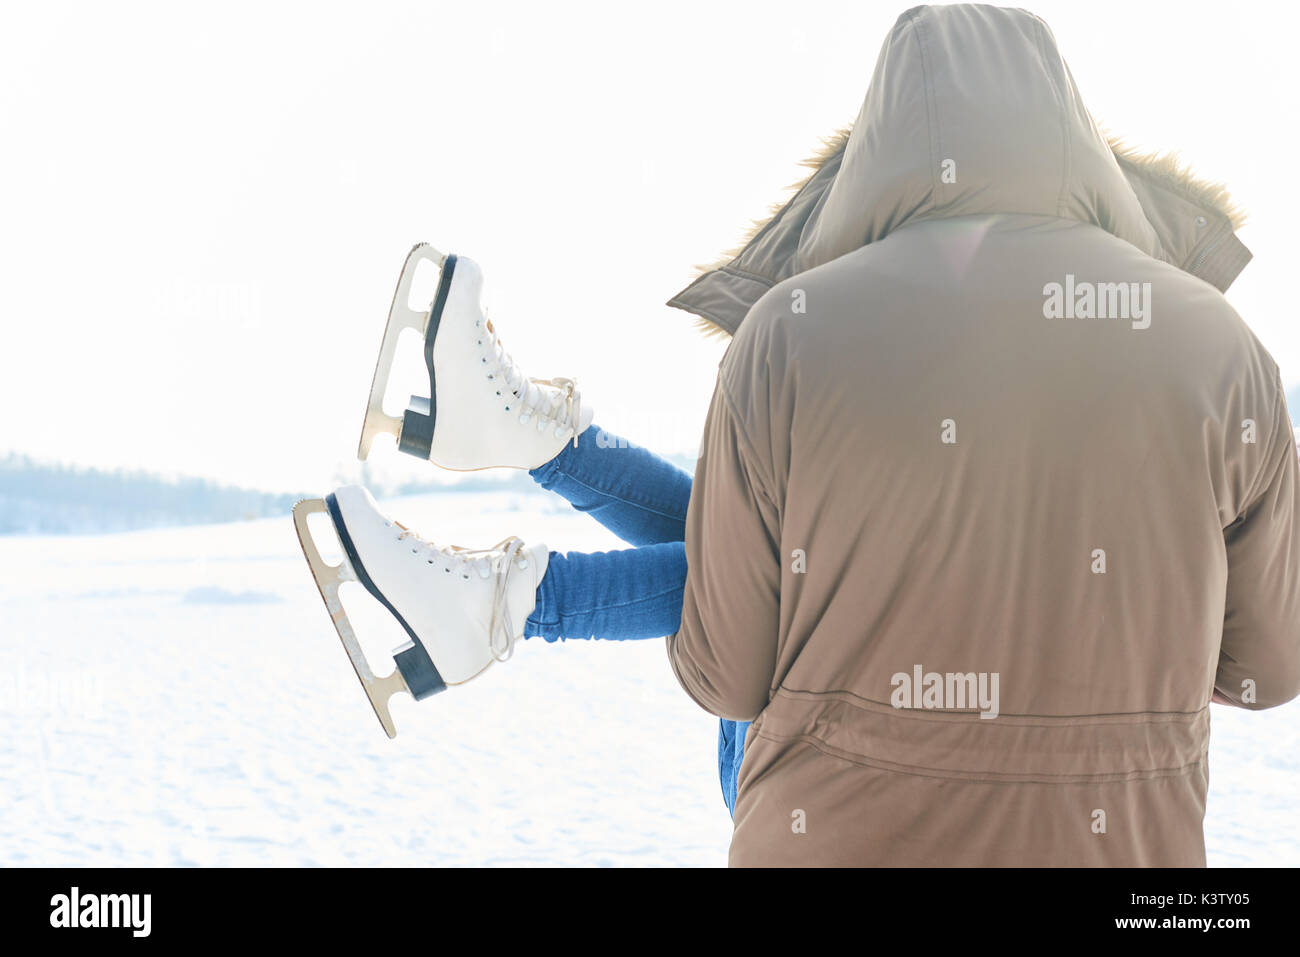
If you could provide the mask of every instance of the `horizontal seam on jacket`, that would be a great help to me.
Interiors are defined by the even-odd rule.
[[[823,754],[852,765],[895,773],[951,780],[965,780],[1001,784],[1018,784],[1033,783],[1049,785],[1103,783],[1115,783],[1180,776],[1204,764],[1206,759],[1204,753],[1197,760],[1171,768],[1139,769],[1117,772],[1101,772],[1090,774],[1052,775],[1039,772],[1003,773],[988,771],[964,771],[936,769],[918,765],[900,764],[845,751],[807,733],[784,736],[771,733],[764,725],[755,736],[780,744],[795,741],[805,744]]]
[[[953,715],[949,718],[942,709],[897,709],[885,702],[878,702],[855,694],[847,690],[835,689],[824,691],[811,691],[781,687],[775,690],[775,696],[805,695],[815,699],[829,698],[870,713],[877,713],[850,700],[836,696],[845,696],[887,709],[893,714],[906,717],[916,717],[920,720],[944,723],[966,723],[959,715],[971,715],[980,713],[976,708],[961,712],[949,712]],[[1042,719],[1102,718],[1106,717],[1127,718],[1159,717],[1171,721],[1181,718],[1194,718],[1204,712],[1204,708],[1195,711],[1186,712],[1178,711],[1163,712],[1159,711],[1128,712],[1070,715],[1023,715],[1005,712],[1000,712],[999,717]],[[1109,726],[1119,722],[1074,722],[1070,727]],[[1033,727],[1056,728],[1055,724],[1039,724],[1017,723],[1013,727]],[[1008,723],[1003,726],[1013,726]]]

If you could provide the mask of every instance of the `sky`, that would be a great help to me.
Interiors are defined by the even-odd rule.
[[[493,315],[506,346],[531,376],[575,376],[600,425],[664,452],[689,452],[698,440],[723,346],[698,335],[689,315],[662,305],[803,175],[797,162],[857,113],[883,37],[906,4],[852,2],[450,3],[4,4],[0,17],[0,449],[76,464],[202,476],[268,490],[318,492],[355,475],[355,446],[392,290],[406,252],[417,240],[476,259],[486,272]],[[1297,88],[1296,13],[1280,3],[1125,2],[1030,4],[1050,24],[1095,119],[1141,148],[1176,149],[1204,176],[1225,182],[1251,218],[1239,235],[1256,255],[1227,296],[1279,362],[1288,385],[1300,381],[1300,338],[1290,283],[1300,251],[1300,196],[1290,175],[1300,144],[1293,115]],[[377,471],[397,481],[431,474],[385,444],[371,457]]]

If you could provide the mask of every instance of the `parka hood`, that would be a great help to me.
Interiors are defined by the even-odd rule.
[[[715,331],[732,334],[750,307],[772,284],[877,241],[904,225],[925,220],[994,213],[1056,216],[1099,226],[1154,257],[1182,266],[1224,290],[1251,256],[1232,234],[1240,218],[1217,186],[1198,183],[1168,157],[1139,157],[1102,135],[1086,108],[1048,26],[1026,10],[964,4],[913,8],[900,15],[883,45],[862,108],[850,128],[833,136],[796,193],[734,253],[706,271],[667,304],[695,313]]]
[[[1156,235],[1085,106],[1045,22],[1025,11],[984,6],[918,7],[903,13],[883,45],[867,95],[844,150],[841,167],[820,208],[802,232],[797,255],[798,265],[808,269],[882,238],[892,230],[913,221],[987,213],[1022,213],[1075,219],[1103,227],[1153,256],[1160,250]]]

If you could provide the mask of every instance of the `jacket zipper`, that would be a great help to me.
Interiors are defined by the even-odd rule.
[[[1187,270],[1193,274],[1196,274],[1196,270],[1206,261],[1209,256],[1223,240],[1223,236],[1221,232],[1197,257]]]

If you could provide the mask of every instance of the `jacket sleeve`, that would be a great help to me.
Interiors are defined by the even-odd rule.
[[[707,418],[686,521],[685,544],[688,570],[680,631],[667,639],[669,659],[677,678],[689,696],[704,709],[720,717],[737,721],[751,721],[767,705],[776,663],[780,592],[779,514],[760,460],[747,440],[727,391],[724,377],[720,375]]]
[[[1224,627],[1213,699],[1249,709],[1264,709],[1282,704],[1300,695],[1300,465],[1280,382],[1270,444],[1248,506],[1224,532],[1228,570]]]

